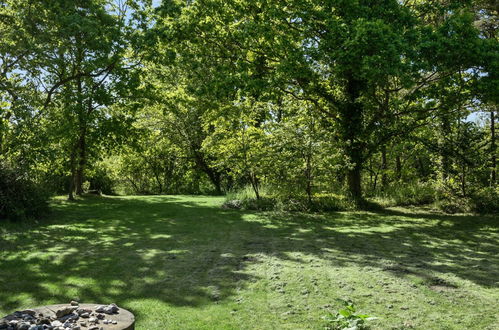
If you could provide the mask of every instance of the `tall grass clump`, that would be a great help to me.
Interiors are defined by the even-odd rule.
[[[417,206],[429,204],[435,202],[436,192],[434,186],[430,183],[395,183],[390,186],[383,189],[372,194],[372,200],[384,207],[399,206],[408,206],[412,205]]]
[[[251,186],[246,187],[227,193],[223,207],[226,208],[267,211],[271,210],[278,211],[301,212],[341,211],[346,210],[352,210],[356,208],[356,204],[344,195],[331,193],[316,193],[312,195],[310,199],[306,194],[299,194],[295,192],[291,192],[269,186],[262,186],[259,192],[261,197],[258,200]]]

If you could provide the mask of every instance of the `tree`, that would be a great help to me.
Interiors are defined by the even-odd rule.
[[[117,2],[105,0],[81,1],[60,1],[33,4],[29,1],[8,2],[6,8],[19,14],[37,11],[29,16],[34,20],[21,20],[18,27],[27,33],[26,39],[31,41],[30,47],[25,49],[27,60],[20,66],[23,83],[34,87],[39,97],[31,99],[33,117],[43,118],[48,122],[53,122],[55,127],[64,127],[64,133],[57,129],[51,131],[63,133],[57,137],[66,148],[70,177],[69,198],[73,200],[73,193],[82,194],[83,190],[84,175],[88,162],[89,149],[109,136],[109,129],[116,129],[129,123],[125,115],[118,121],[109,116],[114,112],[106,110],[110,105],[123,100],[132,93],[137,85],[137,80],[131,68],[134,63],[129,56],[128,40],[133,26],[127,7],[133,1]]]
[[[433,5],[403,4],[394,0],[372,1],[288,1],[285,6],[265,1],[236,1],[229,3],[213,0],[195,2],[166,12],[165,16],[181,45],[176,51],[195,65],[213,65],[218,73],[212,76],[211,91],[240,89],[242,95],[252,96],[258,91],[279,90],[312,103],[324,122],[332,128],[344,154],[349,192],[355,200],[362,200],[361,176],[365,161],[382,145],[395,136],[421,124],[433,107],[424,101],[423,92],[426,87],[446,76],[471,67],[478,39],[468,13],[454,3]],[[437,24],[424,19],[429,13],[442,19]]]

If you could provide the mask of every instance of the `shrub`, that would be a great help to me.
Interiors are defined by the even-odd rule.
[[[4,164],[0,162],[0,219],[19,220],[31,219],[40,217],[48,211],[48,195],[45,190],[41,188],[20,172],[8,167]]]
[[[93,172],[89,177],[89,185],[86,190],[95,190],[107,195],[114,195],[115,193],[114,186],[115,184],[113,180],[107,172],[105,168],[96,168]]]
[[[499,213],[499,188],[494,188],[490,187],[483,189],[479,190],[471,195],[470,198],[471,210],[477,213]]]
[[[228,193],[226,197],[225,201],[223,205],[224,208],[241,209],[250,210],[270,210],[274,209],[275,203],[275,199],[268,193],[266,188],[262,187],[260,190],[261,199],[257,199],[255,194],[253,190],[250,186],[246,186],[246,187],[239,190],[235,190]]]
[[[461,213],[465,213],[470,211],[470,207],[469,200],[465,198],[460,198],[456,196],[452,196],[447,198],[438,200],[435,204],[437,208],[446,213],[450,214]]]
[[[438,190],[438,201],[436,202],[436,206],[443,211],[447,213],[458,213],[473,212],[483,214],[493,214],[499,212],[499,188],[488,187],[477,190],[473,192],[467,197],[458,196],[452,189],[444,187]]]
[[[432,184],[428,183],[412,183],[407,184],[403,183],[399,183],[389,187],[384,191],[377,193],[374,200],[384,207],[395,206],[424,205],[433,203],[435,200],[435,190]]]
[[[344,196],[330,193],[313,194],[311,204],[305,195],[292,195],[284,193],[270,187],[262,187],[260,194],[260,199],[256,199],[255,194],[251,187],[247,187],[240,190],[230,192],[226,195],[226,199],[223,205],[224,208],[236,209],[257,210],[263,211],[270,210],[296,212],[304,212],[313,211],[317,212],[326,211],[339,211],[356,209],[355,203]],[[275,191],[272,193],[269,191]]]

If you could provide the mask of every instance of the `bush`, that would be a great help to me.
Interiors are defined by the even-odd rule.
[[[443,187],[438,190],[438,201],[436,202],[436,206],[443,211],[447,213],[462,213],[471,212],[483,214],[491,214],[499,212],[499,188],[494,188],[490,187],[477,190],[466,197],[458,196],[451,188]]]
[[[0,219],[18,220],[33,219],[41,216],[48,212],[48,200],[49,196],[44,189],[42,189],[37,185],[19,172],[9,167],[4,164],[0,163]]]
[[[274,209],[275,204],[275,200],[270,195],[267,191],[265,187],[261,188],[260,192],[261,198],[257,199],[253,189],[249,186],[242,189],[229,192],[226,196],[226,199],[223,205],[224,208],[238,209],[253,210],[270,210]]]
[[[275,192],[278,190],[267,187],[262,187],[260,194],[260,199],[256,199],[255,194],[251,187],[247,187],[240,190],[234,191],[227,194],[226,199],[223,205],[223,208],[267,211],[270,210],[296,212],[306,212],[313,211],[317,212],[328,211],[339,211],[356,209],[355,203],[344,196],[330,193],[326,194],[313,194],[311,204],[305,195],[290,196],[289,194]],[[274,191],[273,195],[269,191]]]
[[[482,189],[472,194],[470,197],[471,211],[478,213],[499,213],[499,188],[494,188],[490,187],[488,188]]]
[[[438,200],[436,203],[437,208],[444,212],[449,214],[462,213],[466,213],[470,211],[470,205],[469,200],[465,198],[460,198],[455,196],[451,196],[453,197]]]
[[[114,186],[115,184],[113,180],[107,172],[105,168],[97,168],[90,174],[88,179],[89,183],[87,190],[95,190],[107,195],[114,195],[115,191]]]
[[[394,206],[424,205],[434,203],[436,193],[434,187],[429,183],[413,183],[411,184],[399,183],[388,187],[385,191],[377,193],[373,200],[385,207]]]

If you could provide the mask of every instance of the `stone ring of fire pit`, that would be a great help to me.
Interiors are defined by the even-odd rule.
[[[49,305],[15,312],[0,319],[0,330],[106,330],[134,330],[135,319],[132,313],[113,304],[108,305],[90,304],[80,304],[76,302],[72,302],[69,304]]]

